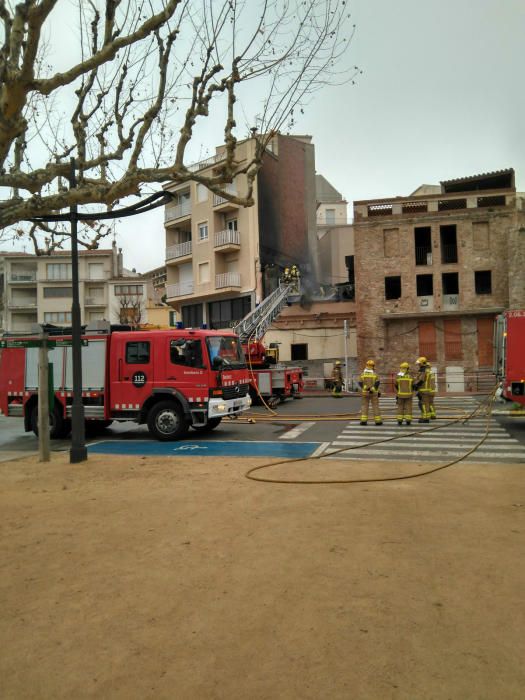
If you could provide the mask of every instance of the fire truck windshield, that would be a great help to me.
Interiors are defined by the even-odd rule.
[[[207,345],[212,367],[217,365],[216,358],[220,358],[224,367],[239,368],[246,368],[245,360],[241,345],[238,338],[234,336],[212,336],[207,338]]]

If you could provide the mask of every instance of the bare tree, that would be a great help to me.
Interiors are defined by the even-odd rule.
[[[136,295],[131,295],[118,297],[118,302],[119,306],[118,311],[119,322],[122,324],[127,324],[134,328],[138,327],[142,323],[144,312],[143,296],[138,294]]]
[[[0,18],[4,32],[0,55],[0,186],[7,195],[0,202],[0,228],[10,227],[11,234],[25,236],[28,232],[18,222],[75,205],[101,204],[110,209],[124,197],[141,194],[141,188],[155,183],[199,181],[213,192],[242,205],[252,205],[252,186],[268,143],[275,131],[290,129],[297,114],[323,84],[352,82],[359,69],[342,60],[353,34],[347,0],[18,0],[0,0]],[[225,157],[211,175],[205,176],[188,166],[187,156],[202,124],[223,122]],[[256,155],[241,166],[234,160],[236,142],[250,133],[257,133]],[[60,48],[67,25],[63,20],[75,13],[77,56]],[[60,228],[46,227],[41,252],[55,249],[65,232]],[[225,185],[241,172],[247,176],[247,189],[242,195],[229,192]],[[78,186],[72,190],[68,185],[71,156],[76,158]],[[86,236],[84,244],[96,246],[98,231]],[[240,135],[237,120],[239,110],[246,120]],[[32,228],[33,241],[38,251],[38,231]]]

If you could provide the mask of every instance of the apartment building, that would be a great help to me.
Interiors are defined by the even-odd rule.
[[[361,364],[369,357],[376,359],[381,373],[394,372],[401,361],[414,362],[419,355],[427,356],[438,371],[439,389],[447,391],[475,390],[487,387],[491,381],[493,320],[495,315],[508,308],[524,308],[525,301],[525,195],[516,194],[514,170],[510,169],[440,182],[440,186],[424,185],[409,197],[354,201],[354,229],[358,357]]]
[[[141,277],[144,281],[145,285],[146,305],[146,311],[149,324],[153,326],[162,326],[175,325],[175,312],[166,302],[166,285],[167,275],[166,266],[161,266],[143,273]]]
[[[2,288],[2,330],[23,332],[30,331],[35,324],[49,324],[66,326],[71,324],[72,282],[71,252],[67,251],[58,251],[48,256],[37,256],[33,254],[18,252],[0,253],[3,283]],[[110,249],[79,250],[79,289],[82,324],[104,319],[119,323],[123,299],[129,300],[143,294],[143,284],[129,287],[128,276],[136,274],[122,268],[122,252],[114,246]]]
[[[305,273],[316,266],[315,161],[314,147],[309,136],[288,136],[277,134],[269,145],[255,183],[254,206],[244,208],[213,194],[198,183],[166,187],[175,197],[165,210],[167,284],[166,289],[167,301],[187,327],[206,323],[212,328],[223,328],[242,318],[276,286],[282,268],[297,263]],[[193,166],[195,172],[211,175],[225,157],[224,147],[218,147],[214,156]],[[255,139],[248,139],[237,144],[235,159],[240,167],[252,157],[255,147]],[[230,186],[230,191],[242,194],[246,191],[246,176],[240,174]]]

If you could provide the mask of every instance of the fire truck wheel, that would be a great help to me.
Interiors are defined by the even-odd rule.
[[[60,410],[56,404],[54,410],[49,414],[50,430],[50,439],[59,439],[67,437],[67,436],[71,429],[71,425],[70,421],[64,419]],[[35,435],[38,436],[38,407],[36,404],[31,413],[31,427]]]
[[[210,432],[216,428],[220,423],[222,419],[221,417],[216,417],[208,420],[206,424],[202,426],[192,426],[197,432],[204,433]]]
[[[154,437],[161,441],[171,441],[179,439],[185,435],[189,429],[189,425],[183,414],[182,410],[177,404],[172,401],[161,401],[153,406],[149,413],[147,422],[149,430]]]

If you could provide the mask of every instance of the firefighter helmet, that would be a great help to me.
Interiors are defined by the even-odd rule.
[[[428,361],[426,357],[422,356],[416,360],[416,364],[425,365],[426,365]]]
[[[409,363],[407,362],[402,362],[400,365],[400,369],[409,369]]]
[[[373,368],[375,367],[375,363],[374,360],[369,359],[368,361],[367,359],[366,366],[368,368]]]
[[[336,360],[335,363],[335,365],[341,365],[341,361],[340,360]]]

